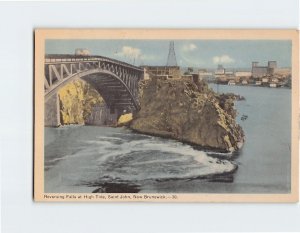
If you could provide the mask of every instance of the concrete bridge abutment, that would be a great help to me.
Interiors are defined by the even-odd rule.
[[[58,93],[55,93],[55,94],[45,101],[44,110],[45,114],[44,121],[45,126],[50,127],[57,127],[61,125],[60,118],[60,103]]]

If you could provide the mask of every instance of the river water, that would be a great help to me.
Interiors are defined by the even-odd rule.
[[[245,132],[246,140],[242,149],[234,155],[231,161],[216,158],[216,156],[226,158],[227,154],[222,154],[197,150],[188,145],[176,141],[134,133],[130,129],[93,126],[66,126],[58,128],[45,128],[45,192],[51,193],[68,192],[132,192],[156,193],[290,193],[290,171],[291,157],[290,153],[291,105],[291,89],[277,89],[257,87],[217,85],[212,84],[211,87],[219,92],[230,92],[244,96],[247,100],[235,102],[239,114],[237,119]],[[239,168],[232,174],[202,176],[206,174],[225,173],[233,169],[235,163]],[[246,120],[240,120],[243,115],[249,116]]]

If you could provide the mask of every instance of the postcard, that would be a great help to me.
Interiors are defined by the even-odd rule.
[[[111,202],[297,202],[299,190],[298,120],[299,98],[299,39],[297,30],[211,30],[189,29],[35,29],[34,120],[34,201]]]

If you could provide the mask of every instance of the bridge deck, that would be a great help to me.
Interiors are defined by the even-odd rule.
[[[88,61],[99,61],[112,62],[116,64],[140,71],[143,71],[143,68],[121,61],[107,57],[96,55],[91,55],[87,56],[83,55],[63,54],[46,54],[45,57],[45,64],[61,63],[74,62],[78,62],[83,61],[81,62]]]

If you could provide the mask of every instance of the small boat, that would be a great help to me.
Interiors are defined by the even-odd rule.
[[[241,120],[244,121],[249,117],[246,115],[242,115]]]

